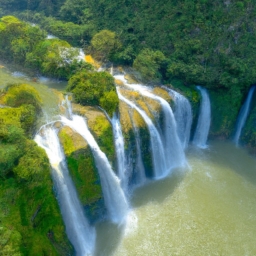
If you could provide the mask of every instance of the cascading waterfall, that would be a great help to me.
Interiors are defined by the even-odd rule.
[[[127,99],[117,90],[119,99],[126,103],[128,105],[132,108],[134,108],[141,115],[148,127],[149,132],[150,134],[150,138],[152,154],[154,170],[155,178],[157,179],[165,177],[168,173],[166,162],[164,155],[164,150],[162,142],[159,134],[151,119],[147,116],[147,114],[133,103]]]
[[[104,201],[111,221],[115,223],[123,223],[125,220],[129,210],[129,206],[123,191],[120,185],[120,181],[114,173],[106,156],[100,149],[97,143],[94,138],[90,132],[84,119],[77,115],[73,115],[73,119],[69,121],[66,117],[61,117],[62,122],[67,125],[82,136],[86,140],[90,147],[92,151],[100,177],[102,189],[104,197]]]
[[[241,108],[240,112],[239,113],[236,126],[236,130],[235,134],[234,139],[235,144],[238,146],[239,142],[239,137],[240,139],[241,132],[246,121],[249,111],[251,103],[252,97],[254,93],[256,86],[252,86],[250,90],[249,91],[247,98],[245,102]]]
[[[128,185],[128,179],[129,179],[126,168],[126,162],[124,144],[124,139],[123,137],[121,125],[118,117],[116,113],[115,112],[111,121],[112,122],[112,126],[114,137],[115,147],[116,151],[117,163],[118,171],[118,175],[121,181],[121,185],[122,185],[124,191],[127,193]]]
[[[164,86],[163,87],[164,89],[169,92],[169,94],[173,97],[175,104],[175,109],[174,114],[177,126],[177,132],[183,147],[183,149],[187,148],[190,138],[190,134],[192,122],[192,108],[190,103],[188,99],[179,93],[171,89]]]
[[[211,117],[211,111],[210,100],[206,89],[199,86],[196,88],[200,91],[202,98],[200,106],[200,109],[198,121],[196,129],[193,140],[193,144],[200,148],[207,148],[207,144],[206,144],[210,127]]]
[[[167,101],[149,91],[148,87],[143,86],[138,84],[128,84],[125,78],[119,75],[117,78],[123,81],[126,86],[138,92],[144,96],[148,97],[159,102],[162,108],[164,116],[164,135],[162,138],[162,143],[164,144],[165,152],[164,150],[165,155],[166,165],[168,172],[172,169],[177,167],[181,167],[186,165],[186,160],[184,152],[179,138],[177,132],[176,122],[171,108]]]
[[[66,95],[65,94],[65,98],[63,102],[62,101],[62,106],[64,106],[66,110],[66,116],[70,119],[72,119],[72,114],[73,116],[72,111],[72,106],[70,101],[68,97],[70,96]]]
[[[146,179],[145,170],[142,158],[141,147],[141,142],[139,132],[137,127],[134,127],[134,132],[136,143],[136,151],[137,155],[136,160],[136,170],[137,176],[136,174],[135,186],[138,186],[143,184],[144,183]]]
[[[95,229],[90,226],[85,216],[84,217],[83,209],[79,201],[75,188],[71,179],[69,175],[68,169],[65,162],[65,157],[60,145],[56,129],[49,126],[45,126],[41,129],[40,134],[36,134],[35,140],[37,144],[45,150],[49,158],[52,169],[52,175],[55,187],[57,193],[57,197],[60,207],[63,218],[66,228],[67,235],[69,239],[73,245],[78,256],[86,256],[93,255],[96,237]]]

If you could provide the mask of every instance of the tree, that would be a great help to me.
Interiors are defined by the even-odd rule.
[[[147,49],[142,50],[136,58],[133,63],[133,67],[138,71],[139,71],[141,75],[145,80],[152,81],[157,81],[162,78],[160,70],[161,68],[164,64],[166,59],[164,55],[161,51],[154,51],[150,49],[146,48]]]
[[[94,35],[91,41],[91,45],[93,50],[96,57],[97,58],[103,61],[107,61],[106,60],[111,58],[111,57],[117,50],[121,48],[121,43],[114,32],[107,30],[103,30]]]
[[[115,86],[114,79],[109,73],[105,72],[90,72],[82,70],[71,77],[68,83],[67,91],[72,92],[74,97],[75,101],[83,105],[102,106],[111,116],[116,108],[118,101],[118,99]]]

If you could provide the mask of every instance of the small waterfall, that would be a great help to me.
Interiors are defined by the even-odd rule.
[[[57,131],[53,128],[48,126],[44,126],[41,130],[40,134],[36,134],[35,140],[39,146],[43,148],[46,152],[49,158],[52,168],[52,175],[56,191],[57,191],[57,197],[60,207],[63,218],[66,228],[67,235],[69,239],[73,245],[78,256],[86,256],[93,255],[96,236],[95,229],[90,226],[85,216],[84,217],[83,209],[79,201],[75,188],[71,179],[69,175],[68,169],[65,162],[65,157],[60,145],[60,143],[57,135]]]
[[[253,94],[254,94],[255,88],[256,86],[252,86],[249,91],[247,98],[245,102],[241,108],[240,112],[239,113],[236,126],[236,130],[235,134],[234,139],[235,144],[238,146],[239,142],[239,137],[240,139],[241,132],[246,121],[249,111]]]
[[[187,148],[190,138],[190,134],[192,122],[192,108],[190,103],[188,99],[179,93],[171,89],[164,86],[163,87],[164,89],[168,91],[171,96],[173,97],[175,104],[175,109],[174,114],[177,126],[177,132],[183,147],[183,149]]]
[[[112,126],[113,130],[114,138],[116,153],[118,169],[118,175],[121,181],[121,185],[122,185],[124,191],[127,193],[128,187],[128,180],[129,178],[126,171],[126,162],[124,144],[124,139],[123,137],[121,125],[118,117],[116,113],[114,113],[112,120]]]
[[[63,100],[62,105],[65,109],[66,111],[66,115],[68,119],[72,120],[72,114],[73,116],[72,111],[72,106],[70,101],[68,97],[70,96],[66,95],[65,94],[65,99]]]
[[[73,119],[69,121],[66,117],[61,117],[62,122],[67,125],[82,136],[86,140],[90,147],[94,156],[96,165],[98,170],[101,182],[102,190],[103,191],[105,204],[110,218],[112,222],[117,223],[123,223],[125,220],[129,210],[129,207],[123,191],[120,185],[120,181],[114,173],[105,154],[101,151],[97,143],[94,138],[90,132],[84,119],[77,115],[73,115]]]
[[[134,127],[134,131],[136,143],[136,150],[137,154],[136,163],[136,173],[137,173],[136,177],[135,186],[143,185],[146,179],[145,170],[142,158],[141,147],[141,142],[139,132],[137,127]]]
[[[211,117],[211,111],[210,100],[206,89],[199,86],[196,88],[200,91],[202,98],[200,106],[200,109],[198,121],[196,129],[193,140],[193,144],[200,148],[207,148],[206,144],[209,131],[210,127]]]
[[[168,174],[167,171],[166,163],[164,155],[164,150],[162,142],[159,134],[151,119],[150,119],[144,111],[139,108],[133,103],[120,94],[117,89],[119,99],[126,103],[128,105],[132,108],[139,112],[139,113],[147,124],[150,135],[151,148],[152,152],[153,162],[155,177],[157,179],[165,177]]]

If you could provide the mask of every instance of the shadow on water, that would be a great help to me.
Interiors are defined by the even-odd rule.
[[[209,157],[208,155],[208,160],[213,163],[217,163],[220,165],[228,167],[246,180],[250,182],[255,185],[256,185],[256,159],[247,152],[246,149],[242,148],[238,148],[232,143],[230,142],[215,141],[211,142],[212,147],[211,152]]]
[[[161,203],[169,196],[171,195],[178,186],[182,180],[185,174],[184,170],[180,171],[180,169],[175,169],[177,170],[174,170],[172,175],[164,179],[155,181],[150,181],[145,185],[135,190],[131,199],[131,203],[134,208],[136,208],[146,204],[150,202]]]

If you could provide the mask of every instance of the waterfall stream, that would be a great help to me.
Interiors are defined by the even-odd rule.
[[[90,226],[85,216],[84,217],[83,209],[80,203],[73,183],[69,175],[68,169],[65,162],[65,156],[61,148],[57,132],[54,127],[47,127],[45,126],[35,138],[36,143],[45,150],[47,154],[51,164],[52,170],[52,175],[57,195],[58,200],[63,218],[66,228],[67,235],[69,239],[73,245],[78,256],[86,256],[93,255],[94,251],[95,242],[96,236],[95,229]]]
[[[207,144],[206,144],[210,127],[211,117],[211,111],[210,100],[206,89],[199,86],[196,88],[200,91],[202,98],[200,106],[200,109],[198,121],[196,129],[193,140],[193,144],[200,148],[207,148]]]
[[[131,107],[135,109],[141,115],[148,127],[149,132],[150,134],[150,138],[152,154],[154,170],[155,178],[157,179],[165,177],[168,174],[167,171],[166,161],[164,155],[164,150],[162,142],[159,134],[151,119],[149,118],[145,112],[138,107],[132,102],[127,99],[119,92],[118,91],[118,96],[120,100],[121,100]]]
[[[117,160],[118,174],[121,181],[121,185],[122,185],[124,191],[127,193],[128,187],[128,179],[129,179],[126,168],[125,150],[124,147],[124,139],[123,137],[121,125],[118,117],[116,113],[113,115],[112,122],[112,123],[114,138],[116,153]]]
[[[190,138],[190,134],[192,122],[192,108],[190,103],[187,98],[182,95],[179,93],[171,89],[164,86],[163,88],[168,91],[171,96],[173,97],[175,104],[175,109],[174,114],[177,126],[177,132],[183,147],[183,149],[187,148]]]
[[[164,153],[165,157],[166,165],[168,172],[172,169],[177,167],[181,167],[186,165],[186,160],[185,156],[184,151],[179,138],[177,134],[177,128],[176,123],[173,112],[168,102],[162,98],[150,92],[148,87],[137,84],[128,84],[126,80],[123,76],[120,75],[115,77],[123,82],[126,86],[138,92],[142,95],[150,98],[160,103],[163,112],[164,118],[164,122],[162,142],[164,146]]]
[[[125,220],[128,213],[129,208],[128,203],[125,196],[123,191],[120,185],[120,181],[114,173],[106,156],[100,149],[97,143],[94,138],[90,132],[84,119],[77,115],[73,115],[72,121],[64,117],[61,117],[61,121],[66,125],[67,125],[82,136],[86,140],[90,147],[92,151],[99,174],[106,207],[110,218],[112,222],[117,223],[123,223]]]
[[[249,111],[251,103],[252,97],[254,93],[256,86],[252,86],[249,92],[245,102],[241,108],[237,119],[236,130],[235,134],[234,139],[235,144],[238,146],[239,142],[239,140],[242,130],[247,118]]]

